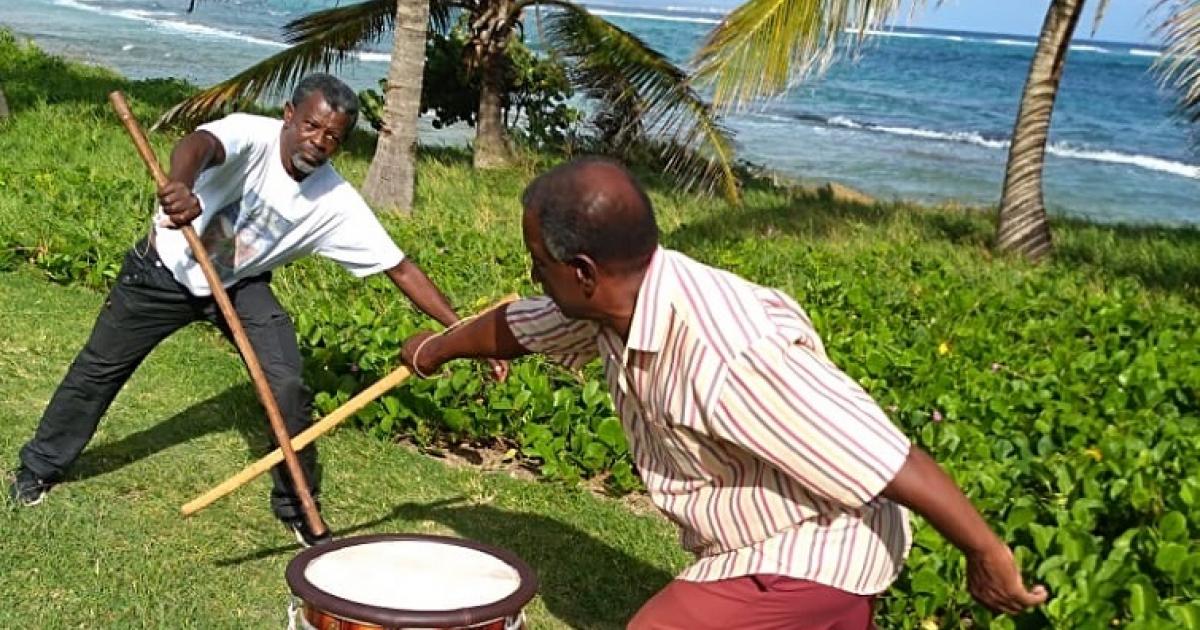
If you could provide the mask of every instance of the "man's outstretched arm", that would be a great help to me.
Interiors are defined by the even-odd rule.
[[[1030,590],[1026,588],[1011,550],[990,528],[956,484],[925,451],[913,444],[904,465],[883,491],[882,495],[919,513],[941,534],[964,553],[968,562],[968,587],[974,597],[992,611],[1015,614],[1044,602],[1048,596],[1046,589],[1039,585]]]
[[[446,333],[421,332],[409,338],[402,348],[402,359],[408,365],[415,368],[419,374],[431,374],[448,361],[465,358],[502,360],[520,357],[530,353],[517,340],[507,322],[507,304],[490,311]]]

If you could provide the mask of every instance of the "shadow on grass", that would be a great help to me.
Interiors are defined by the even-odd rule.
[[[245,384],[230,388],[218,395],[196,404],[148,428],[115,441],[97,444],[86,449],[65,475],[64,482],[78,482],[113,472],[171,447],[210,433],[221,432],[234,427],[242,434],[250,451],[256,454],[265,453],[270,443],[267,435],[269,427],[251,385]]]
[[[1194,303],[1200,303],[1200,229],[1192,227],[1176,227],[1090,224],[1082,221],[1064,221],[1054,226],[1056,251],[1054,257],[1055,263],[1068,267],[1090,267],[1110,277],[1128,277],[1137,279],[1145,286],[1175,294]]]
[[[642,604],[672,579],[672,575],[596,538],[586,531],[544,515],[506,510],[484,505],[463,504],[461,499],[450,499],[427,504],[407,503],[398,505],[389,514],[335,532],[339,539],[361,532],[373,531],[394,522],[393,532],[412,530],[412,523],[432,521],[450,528],[463,537],[507,549],[526,561],[538,575],[539,593],[550,612],[573,628],[622,628]],[[218,566],[232,566],[295,550],[295,544],[266,549],[218,562]]]
[[[959,209],[932,210],[896,203],[866,203],[840,199],[824,191],[771,189],[767,184],[753,183],[746,188],[746,204],[741,207],[730,207],[705,214],[702,219],[682,225],[666,237],[672,246],[682,248],[701,248],[717,243],[769,237],[776,234],[811,239],[826,239],[860,226],[882,227],[902,222],[912,226],[923,237],[936,241],[946,241],[958,245],[985,246],[990,242],[993,225],[989,216],[977,210]]]

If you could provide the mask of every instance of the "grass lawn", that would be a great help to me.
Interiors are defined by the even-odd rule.
[[[151,356],[120,395],[68,479],[35,508],[0,510],[0,572],[4,586],[0,627],[284,627],[288,595],[283,569],[299,549],[266,507],[269,482],[265,476],[188,520],[179,517],[179,506],[248,464],[265,446],[266,425],[244,371],[231,347],[213,331],[198,325],[171,338]],[[509,548],[537,570],[543,587],[527,610],[534,628],[615,628],[686,562],[671,526],[655,515],[636,515],[622,504],[558,485],[516,480],[502,474],[460,469],[352,430],[342,430],[318,440],[324,467],[324,513],[337,535],[415,532],[459,535]],[[0,453],[10,459],[30,435],[57,382],[83,341],[103,297],[97,292],[51,284],[29,272],[0,273],[0,302],[5,322],[0,334]]]

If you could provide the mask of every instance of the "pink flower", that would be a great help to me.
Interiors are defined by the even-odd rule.
[[[931,416],[931,421],[941,423],[943,419],[942,413],[939,410],[935,409]]]

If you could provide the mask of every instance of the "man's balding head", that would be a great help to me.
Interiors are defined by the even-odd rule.
[[[526,187],[522,200],[525,210],[538,225],[546,250],[555,261],[564,262],[581,255],[587,256],[600,265],[613,271],[629,271],[643,268],[649,261],[658,245],[658,230],[650,200],[634,176],[618,162],[603,158],[589,157],[574,160],[556,167],[538,177]]]

